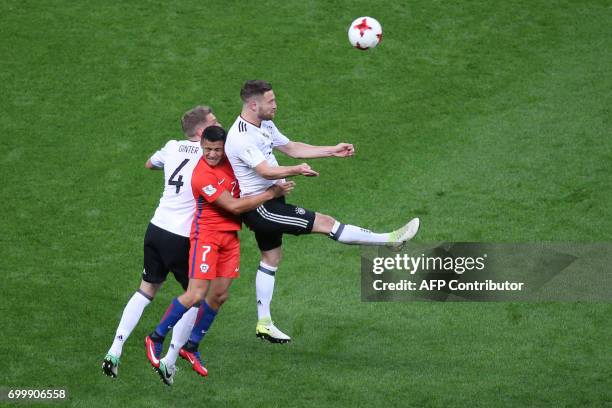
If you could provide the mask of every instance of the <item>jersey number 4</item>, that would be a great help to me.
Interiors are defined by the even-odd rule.
[[[184,184],[182,180],[183,180],[183,175],[179,175],[177,179],[175,181],[175,178],[184,166],[188,163],[190,159],[184,159],[182,163],[176,168],[170,177],[168,181],[168,185],[171,185],[176,186],[176,194],[178,194],[179,193],[181,188]]]

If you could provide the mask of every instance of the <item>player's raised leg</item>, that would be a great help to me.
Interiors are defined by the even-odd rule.
[[[386,245],[395,247],[400,246],[414,237],[419,230],[420,222],[419,218],[414,218],[402,227],[397,230],[387,233],[375,233],[364,228],[352,225],[340,223],[330,216],[319,213],[316,214],[312,232],[324,234],[341,243],[357,245]]]

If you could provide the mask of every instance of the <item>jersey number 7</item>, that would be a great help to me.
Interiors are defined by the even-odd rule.
[[[175,181],[175,177],[180,171],[189,161],[191,159],[184,159],[182,163],[176,168],[170,177],[168,181],[168,185],[171,185],[176,186],[176,194],[178,194],[179,193],[181,188],[184,184],[182,180],[183,180],[183,175],[179,175],[177,179]]]

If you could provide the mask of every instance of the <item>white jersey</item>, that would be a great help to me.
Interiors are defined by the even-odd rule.
[[[251,124],[239,116],[228,132],[225,147],[225,151],[240,186],[241,196],[246,196],[261,193],[274,184],[276,180],[268,180],[258,174],[254,168],[265,160],[271,166],[279,166],[273,152],[274,147],[285,145],[291,141],[279,131],[272,121],[262,121],[260,127]]]
[[[152,219],[151,223],[163,229],[178,235],[189,237],[195,209],[195,203],[192,190],[191,181],[193,170],[203,154],[199,142],[170,140],[163,148],[151,156],[150,161],[156,167],[164,168],[164,190],[158,206]]]

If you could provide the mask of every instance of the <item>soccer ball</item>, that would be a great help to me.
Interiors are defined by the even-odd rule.
[[[367,17],[360,17],[353,21],[348,31],[349,42],[356,48],[360,50],[365,50],[376,47],[382,39],[382,28],[380,24],[375,18],[365,16]]]

